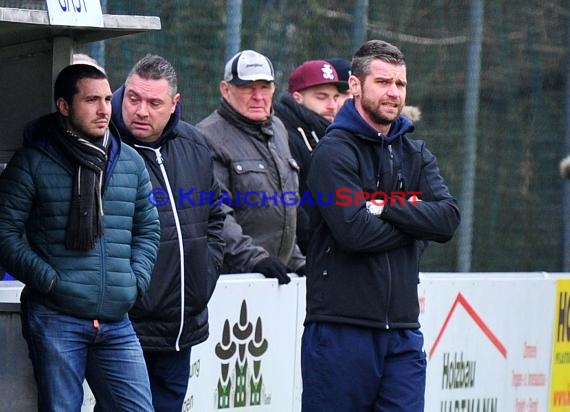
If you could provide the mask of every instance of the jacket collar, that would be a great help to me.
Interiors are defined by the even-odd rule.
[[[273,126],[273,112],[266,121],[259,122],[250,120],[235,110],[226,100],[222,98],[218,110],[219,115],[238,128],[246,133],[264,141],[273,136],[274,135]]]

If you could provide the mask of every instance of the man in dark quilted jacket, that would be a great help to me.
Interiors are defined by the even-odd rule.
[[[59,73],[54,86],[54,100],[57,111],[31,122],[24,130],[24,146],[16,153],[0,176],[0,265],[25,285],[21,298],[22,331],[28,346],[38,390],[38,410],[43,411],[80,411],[83,403],[83,382],[89,369],[88,383],[98,401],[101,397],[112,403],[114,411],[152,411],[149,380],[141,347],[127,313],[138,298],[146,293],[158,248],[160,229],[157,210],[147,199],[151,184],[143,159],[108,130],[111,113],[111,89],[106,75],[94,66],[78,64],[68,66]]]

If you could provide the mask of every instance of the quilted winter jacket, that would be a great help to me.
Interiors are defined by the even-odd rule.
[[[74,176],[73,168],[51,144],[45,127],[56,115],[48,115],[25,129],[24,147],[18,150],[0,177],[0,265],[26,285],[23,294],[60,312],[82,318],[115,321],[123,318],[139,296],[144,295],[149,287],[151,271],[157,254],[160,228],[156,209],[147,199],[151,186],[143,159],[135,151],[112,136],[103,190],[103,234],[97,239],[95,248],[87,251],[67,250],[65,246],[66,229]]]
[[[155,190],[164,190],[172,201],[157,205],[161,227],[160,246],[152,277],[149,293],[137,302],[130,312],[130,318],[144,350],[159,351],[169,351],[196,345],[206,340],[209,334],[208,311],[207,305],[214,291],[222,265],[224,245],[222,233],[225,215],[222,211],[219,186],[214,176],[212,156],[203,137],[196,128],[180,119],[180,104],[176,108],[158,141],[150,145],[138,141],[127,129],[122,118],[121,110],[124,88],[120,87],[113,95],[113,122],[121,139],[137,150],[144,159],[151,178],[152,185]]]
[[[317,206],[313,209],[312,222],[314,232],[307,255],[307,313],[305,322],[335,322],[382,329],[418,328],[419,307],[417,289],[420,256],[428,241],[446,242],[451,239],[460,221],[459,208],[440,174],[436,159],[423,141],[410,139],[406,135],[414,130],[412,123],[401,115],[392,125],[388,136],[381,135],[366,123],[357,112],[350,99],[344,104],[313,153],[307,184]],[[388,200],[380,216],[369,213],[362,198],[380,192],[386,194]],[[419,196],[422,201],[415,204],[407,201],[412,192],[420,192]]]

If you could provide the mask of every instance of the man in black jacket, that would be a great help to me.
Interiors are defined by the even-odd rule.
[[[340,89],[347,86],[347,81],[340,81],[333,65],[325,60],[309,60],[297,67],[290,75],[288,81],[288,91],[281,94],[274,108],[276,114],[282,121],[287,128],[290,150],[300,168],[299,179],[299,190],[302,196],[306,191],[306,178],[309,167],[311,153],[318,142],[324,135],[326,129],[330,124],[337,112]],[[307,204],[303,204],[297,210],[297,242],[302,253],[306,253],[311,232]]]
[[[205,341],[208,336],[208,313],[207,304],[214,290],[222,265],[224,244],[222,232],[224,217],[221,207],[220,190],[214,175],[212,159],[202,135],[196,128],[180,119],[180,95],[177,91],[177,78],[173,66],[161,56],[147,55],[136,63],[123,85],[113,94],[113,123],[122,139],[137,150],[145,160],[153,187],[148,200],[157,206],[161,227],[160,247],[151,280],[149,293],[130,310],[130,317],[142,345],[150,378],[154,408],[156,412],[181,411],[189,380],[191,347]]]
[[[412,122],[400,115],[405,103],[407,79],[405,57],[397,47],[383,41],[371,40],[363,45],[354,55],[349,85],[354,97],[344,104],[313,153],[307,183],[311,196],[317,204],[311,222],[315,232],[307,252],[307,306],[301,353],[301,364],[303,385],[302,412],[330,411],[341,412],[398,411],[423,412],[426,372],[426,359],[419,322],[419,308],[417,291],[419,259],[427,241],[444,242],[451,240],[460,220],[458,207],[440,174],[436,160],[423,141],[409,139],[406,135],[414,130]]]

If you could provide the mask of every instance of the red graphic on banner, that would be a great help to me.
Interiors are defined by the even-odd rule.
[[[474,308],[470,305],[462,294],[459,292],[438,334],[432,347],[429,352],[429,359],[432,358],[439,343],[458,305],[463,306],[467,313],[474,321],[477,326],[482,330],[485,335],[497,349],[506,360],[507,356],[507,349],[495,335],[476,312]]]

